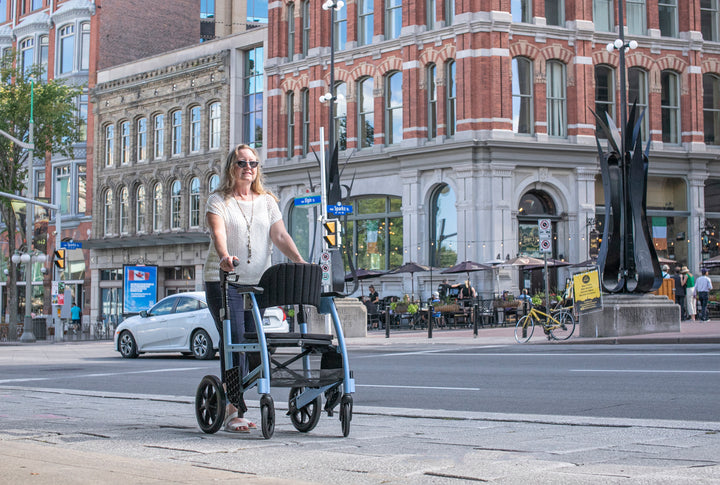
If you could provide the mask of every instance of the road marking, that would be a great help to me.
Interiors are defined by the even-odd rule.
[[[172,372],[194,370],[204,369],[207,367],[188,367],[184,368],[174,368],[160,369],[136,371],[128,371],[108,373],[99,373],[75,375],[59,376],[36,378],[26,378],[6,379],[0,380],[0,384],[16,382],[40,381],[47,380],[72,379],[92,377],[105,377],[122,375],[151,373]]]
[[[435,390],[448,390],[471,391],[481,391],[481,388],[452,387],[446,387],[424,386],[417,386],[395,385],[380,385],[360,384],[356,384],[356,387],[383,388],[391,388],[412,389]]]
[[[704,373],[715,374],[720,374],[720,370],[661,370],[657,369],[649,370],[620,369],[619,370],[605,369],[570,369],[569,372],[582,372],[605,373],[669,373],[700,374]]]
[[[444,350],[435,350],[431,351],[424,351],[395,353],[375,354],[359,356],[353,356],[353,358],[360,358],[390,356],[423,355],[432,355],[444,357],[449,356],[477,356],[494,357],[498,356],[507,357],[561,357],[565,356],[600,357],[647,357],[686,357],[707,356],[718,357],[718,352],[688,353],[645,353],[641,352],[633,353],[593,353],[595,352],[581,353],[576,352],[568,353],[561,352],[559,353],[541,352],[535,353],[531,352],[517,353],[501,352],[503,353],[478,353],[470,352],[466,353]]]

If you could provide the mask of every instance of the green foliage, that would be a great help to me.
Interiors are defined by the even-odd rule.
[[[418,309],[418,305],[416,304],[410,303],[407,308],[408,313],[413,314],[417,313]]]
[[[532,304],[536,306],[542,305],[543,299],[538,295],[534,295],[531,299]]]

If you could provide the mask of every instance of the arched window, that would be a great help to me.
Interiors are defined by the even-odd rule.
[[[518,208],[518,254],[527,256],[538,257],[542,257],[539,246],[539,241],[538,218],[551,217],[556,215],[556,206],[551,196],[543,190],[530,190],[522,196]],[[554,226],[552,233],[557,234]],[[553,245],[553,250],[557,250],[556,245]]]
[[[130,125],[129,121],[124,121],[120,123],[121,142],[120,153],[120,161],[121,165],[128,165],[130,162],[130,149],[131,145],[130,138]]]
[[[154,159],[160,159],[164,157],[164,115],[159,114],[154,117],[153,129],[153,133]]]
[[[179,180],[175,180],[171,186],[171,229],[179,229],[181,226],[181,184]]]
[[[113,166],[114,162],[114,125],[108,124],[105,128],[105,166],[109,167]]]
[[[610,66],[604,65],[599,65],[595,67],[595,112],[602,120],[607,122],[607,114],[614,120],[617,121],[615,116],[614,79],[614,71]],[[605,136],[603,130],[599,130],[597,134],[601,137]]]
[[[190,210],[189,227],[199,227],[200,223],[200,182],[199,178],[195,177],[190,181]]]
[[[179,109],[171,113],[172,128],[171,135],[171,156],[178,155],[182,153],[182,113]]]
[[[446,74],[446,111],[445,115],[446,131],[446,135],[450,137],[454,136],[456,131],[456,99],[457,95],[456,88],[456,64],[454,60],[450,60],[445,64]]]
[[[339,150],[347,150],[347,85],[341,81],[335,84],[335,93],[336,101],[333,105],[335,120],[336,140],[338,144]]]
[[[190,109],[190,139],[189,148],[190,152],[199,152],[201,147],[201,109],[199,106],[195,106]]]
[[[662,139],[663,143],[676,144],[680,144],[680,95],[679,76],[675,72],[666,70],[661,72],[661,108],[662,130]]]
[[[221,128],[221,106],[219,102],[215,102],[210,105],[209,126],[209,149],[214,150],[220,148]]]
[[[143,117],[137,120],[136,126],[137,131],[136,135],[137,139],[137,162],[147,161],[147,127],[147,118]]]
[[[402,72],[395,72],[390,74],[386,78],[385,101],[386,117],[385,115],[386,127],[385,131],[386,139],[386,145],[390,145],[400,143],[403,138],[403,104],[402,81]]]
[[[143,185],[137,187],[136,193],[135,204],[136,225],[135,229],[137,233],[145,233],[146,203],[146,198],[145,189]]]
[[[129,231],[129,202],[128,191],[127,187],[123,187],[120,191],[120,205],[119,209],[120,213],[119,217],[120,221],[120,234],[127,234]]]
[[[358,127],[358,142],[359,148],[369,147],[374,145],[374,113],[373,78],[368,77],[361,79],[358,83],[357,95],[358,119],[357,125]]]
[[[647,72],[637,67],[633,67],[628,70],[628,101],[631,103],[637,102],[637,112],[641,113],[645,111],[641,126],[641,137],[642,141],[648,141],[649,125],[648,96]]]
[[[153,226],[153,231],[158,231],[162,229],[163,194],[162,183],[155,183],[153,190],[153,204],[152,208]]]
[[[547,70],[546,96],[547,106],[547,128],[549,136],[563,137],[567,137],[567,112],[566,81],[565,66],[561,61],[554,60],[548,61],[546,66]]]
[[[21,68],[24,73],[27,73],[34,64],[34,37],[29,37],[20,41],[20,58]]]
[[[75,42],[74,25],[70,24],[60,28],[58,32],[59,41],[58,64],[58,72],[61,74],[72,72],[74,59]]]
[[[209,179],[208,187],[209,193],[211,193],[215,191],[218,187],[220,182],[220,178],[217,174],[213,174]]]
[[[523,57],[516,57],[512,59],[512,96],[513,118],[513,132],[523,134],[532,134],[534,127],[533,102],[533,64],[530,59]]]
[[[453,190],[446,184],[442,184],[432,192],[430,205],[431,209],[430,230],[431,238],[430,265],[438,267],[449,267],[456,264],[458,253],[456,197]]]
[[[720,145],[720,77],[714,74],[703,74],[703,103],[704,133],[705,143],[712,145]]]
[[[427,80],[426,85],[427,90],[428,118],[428,139],[433,140],[437,135],[437,90],[436,79],[437,69],[435,64],[431,64],[427,66],[426,73]]]
[[[103,227],[104,231],[104,235],[108,236],[113,234],[113,193],[112,189],[108,189],[105,193],[103,209],[103,219],[104,223]]]

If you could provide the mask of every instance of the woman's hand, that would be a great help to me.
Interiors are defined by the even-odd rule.
[[[234,256],[225,256],[227,257],[223,257],[220,261],[220,267],[223,271],[227,272],[231,272],[234,270],[236,263],[234,263],[234,261],[238,261],[239,262],[238,258]]]

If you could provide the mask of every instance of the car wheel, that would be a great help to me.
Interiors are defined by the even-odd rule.
[[[138,355],[138,351],[136,342],[132,334],[128,331],[123,331],[119,338],[119,350],[123,358],[136,358]]]
[[[193,333],[191,340],[191,350],[196,359],[203,360],[211,359],[214,355],[213,343],[207,332],[201,329],[199,329]]]

